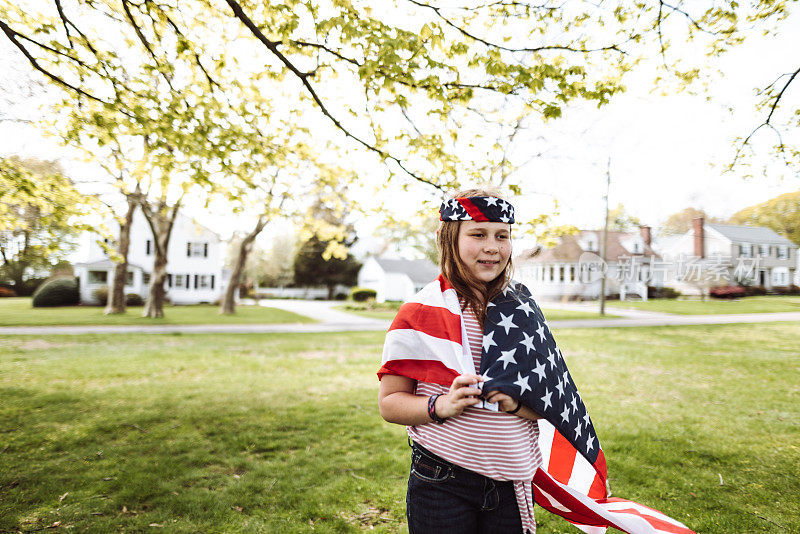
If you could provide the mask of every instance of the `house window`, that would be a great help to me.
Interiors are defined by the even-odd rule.
[[[211,278],[213,278],[209,275],[198,275],[198,287],[201,289],[207,289],[211,288]]]
[[[128,286],[132,286],[134,282],[134,273],[130,271],[126,271],[126,285]]]
[[[150,273],[143,273],[142,278],[142,283],[145,285],[149,285],[150,281],[150,277],[151,277]]]
[[[789,257],[789,250],[787,245],[781,245],[777,247],[777,258],[780,259],[788,259]]]
[[[772,284],[775,286],[786,286],[789,284],[788,275],[788,271],[783,269],[774,269],[772,272]]]
[[[108,271],[89,271],[88,274],[89,284],[102,284],[107,283],[108,277]]]
[[[208,257],[208,242],[187,242],[187,257]]]
[[[184,275],[180,274],[176,274],[178,275],[175,275],[175,279],[174,284],[175,282],[175,287],[184,287]]]
[[[764,257],[768,257],[770,253],[770,246],[765,244],[761,244],[759,245],[758,246],[759,252],[759,256]]]
[[[743,257],[748,257],[746,258],[752,257],[752,245],[748,243],[743,243],[739,245],[740,251],[740,256]]]

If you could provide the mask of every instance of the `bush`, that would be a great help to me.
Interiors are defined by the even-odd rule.
[[[18,295],[17,294],[13,289],[5,287],[0,287],[0,298],[7,297],[15,297]]]
[[[138,294],[134,293],[126,294],[125,299],[126,306],[136,307],[144,305],[144,301],[143,297]]]
[[[350,297],[352,301],[359,302],[365,302],[368,300],[376,298],[377,292],[373,289],[358,287],[353,287],[350,291]]]
[[[722,286],[718,287],[710,288],[709,294],[711,297],[721,299],[731,299],[745,297],[746,295],[746,291],[744,287],[740,286]]]
[[[673,299],[677,298],[681,296],[681,292],[674,289],[670,287],[648,287],[648,299],[656,299],[660,298],[669,299]]]
[[[800,287],[793,285],[787,286],[777,286],[772,288],[774,292],[779,295],[800,295]]]
[[[56,278],[43,283],[36,291],[33,295],[32,303],[33,307],[48,307],[77,305],[80,300],[78,285],[76,278]]]
[[[109,293],[109,286],[101,286],[92,291],[93,304],[104,306],[108,303]]]
[[[765,287],[760,285],[755,285],[753,286],[745,286],[744,288],[746,296],[762,296],[767,294],[767,291]]]

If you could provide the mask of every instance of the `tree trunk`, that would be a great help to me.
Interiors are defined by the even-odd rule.
[[[230,315],[235,313],[235,296],[236,292],[239,288],[241,277],[245,267],[248,256],[252,249],[255,238],[263,229],[267,222],[267,218],[262,215],[259,218],[254,229],[243,239],[240,245],[236,263],[233,270],[220,307],[220,314]]]
[[[130,242],[130,232],[134,214],[137,204],[137,200],[132,196],[128,196],[127,201],[128,205],[125,217],[120,224],[117,252],[123,260],[115,265],[112,288],[109,294],[104,313],[107,315],[125,313],[126,307],[124,288],[127,279],[128,257]]]
[[[157,318],[164,317],[163,308],[165,297],[165,291],[164,286],[167,276],[166,268],[167,264],[167,255],[170,238],[181,202],[177,201],[172,207],[167,207],[166,201],[163,199],[154,206],[145,201],[139,202],[153,235],[155,257],[149,290],[142,317]]]
[[[164,316],[163,309],[163,305],[165,298],[165,293],[164,284],[166,280],[167,271],[166,273],[167,259],[166,254],[159,254],[156,252],[148,295],[142,316],[152,318],[160,318]]]
[[[334,293],[336,285],[334,284],[328,284],[327,287],[328,294],[327,297],[328,300],[333,300],[334,298]]]

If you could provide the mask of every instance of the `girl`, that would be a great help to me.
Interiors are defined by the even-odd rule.
[[[387,362],[386,353],[380,373],[379,405],[381,416],[388,422],[405,425],[412,443],[412,461],[407,494],[407,515],[410,534],[535,533],[531,480],[541,461],[538,440],[537,413],[509,395],[495,390],[483,396],[482,385],[487,378],[480,375],[482,348],[493,340],[483,336],[488,304],[509,286],[511,278],[511,227],[514,209],[494,191],[471,189],[457,193],[442,205],[437,241],[442,275],[431,290],[437,295],[441,289],[442,305],[452,311],[452,321],[428,315],[427,307],[417,302],[407,303],[398,315],[420,323],[427,332],[424,337],[442,362],[415,360],[419,354],[407,354]],[[452,378],[452,369],[472,369],[476,372],[464,372]],[[392,347],[403,346],[402,339],[394,337]],[[462,346],[468,361],[459,360]],[[459,341],[463,339],[469,342],[455,345],[450,340]],[[458,302],[447,301],[454,292]],[[440,364],[451,360],[456,361],[452,366]],[[399,327],[394,334],[402,335]]]

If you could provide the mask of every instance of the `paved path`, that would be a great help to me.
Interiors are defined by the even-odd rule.
[[[347,331],[385,331],[391,321],[370,319],[332,310],[324,311],[333,304],[318,303],[309,314],[321,319],[324,315],[330,320],[319,323],[263,324],[154,325],[122,325],[8,327],[0,327],[0,335],[21,335],[82,334],[97,333],[101,334],[118,333],[312,333]],[[589,319],[555,320],[548,323],[551,328],[598,328],[685,325],[746,323],[756,323],[780,321],[793,321],[800,322],[800,311],[779,313],[699,315],[678,315],[658,314],[648,317],[629,317],[614,319]],[[300,312],[296,302],[285,305],[293,307],[292,311]],[[274,305],[275,301],[269,301],[269,305]]]
[[[565,303],[553,301],[537,301],[540,307],[546,310],[553,309],[594,313],[599,313],[599,302],[569,302]],[[657,317],[662,318],[675,316],[672,314],[653,311],[630,309],[618,308],[608,303],[606,304],[606,314],[629,318],[650,318]]]

